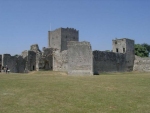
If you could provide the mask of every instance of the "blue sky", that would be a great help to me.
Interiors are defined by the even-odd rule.
[[[146,43],[150,44],[150,0],[0,0],[0,54],[9,53],[13,55],[16,54],[21,54],[22,51],[30,49],[30,44],[38,44],[41,49],[48,46],[48,38],[47,33],[50,28],[51,24],[51,31],[61,27],[67,27],[74,28],[79,30],[79,37],[80,41],[87,41],[91,42],[92,48],[94,50],[112,50],[112,39],[119,38],[129,38],[135,40],[135,43]]]

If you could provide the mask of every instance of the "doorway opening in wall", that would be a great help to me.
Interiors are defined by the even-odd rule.
[[[0,63],[0,73],[2,69],[2,65]]]
[[[35,70],[35,66],[33,64],[33,70]]]
[[[118,52],[118,48],[116,48],[116,52]]]
[[[125,48],[123,48],[123,53],[125,53]]]
[[[44,69],[47,70],[49,70],[49,63],[46,59],[44,66]]]
[[[119,69],[120,65],[121,64],[117,63],[117,70],[119,73]]]

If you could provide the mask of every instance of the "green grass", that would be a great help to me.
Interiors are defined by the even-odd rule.
[[[98,76],[68,76],[64,73],[56,72],[42,71],[40,72],[35,72],[28,74],[0,74],[0,113],[150,113],[150,73],[116,73],[102,74]]]

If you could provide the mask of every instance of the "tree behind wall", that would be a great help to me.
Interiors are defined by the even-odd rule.
[[[146,43],[143,43],[142,46],[144,46],[147,50],[150,56],[150,45]]]
[[[146,47],[145,47],[141,44],[135,44],[135,55],[142,57],[148,57],[149,55],[149,53]]]

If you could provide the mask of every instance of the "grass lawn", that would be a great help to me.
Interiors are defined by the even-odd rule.
[[[96,76],[68,76],[64,73],[45,71],[47,72],[40,71],[42,72],[35,72],[28,74],[0,74],[0,113],[150,113],[150,73],[115,73],[103,74]]]

